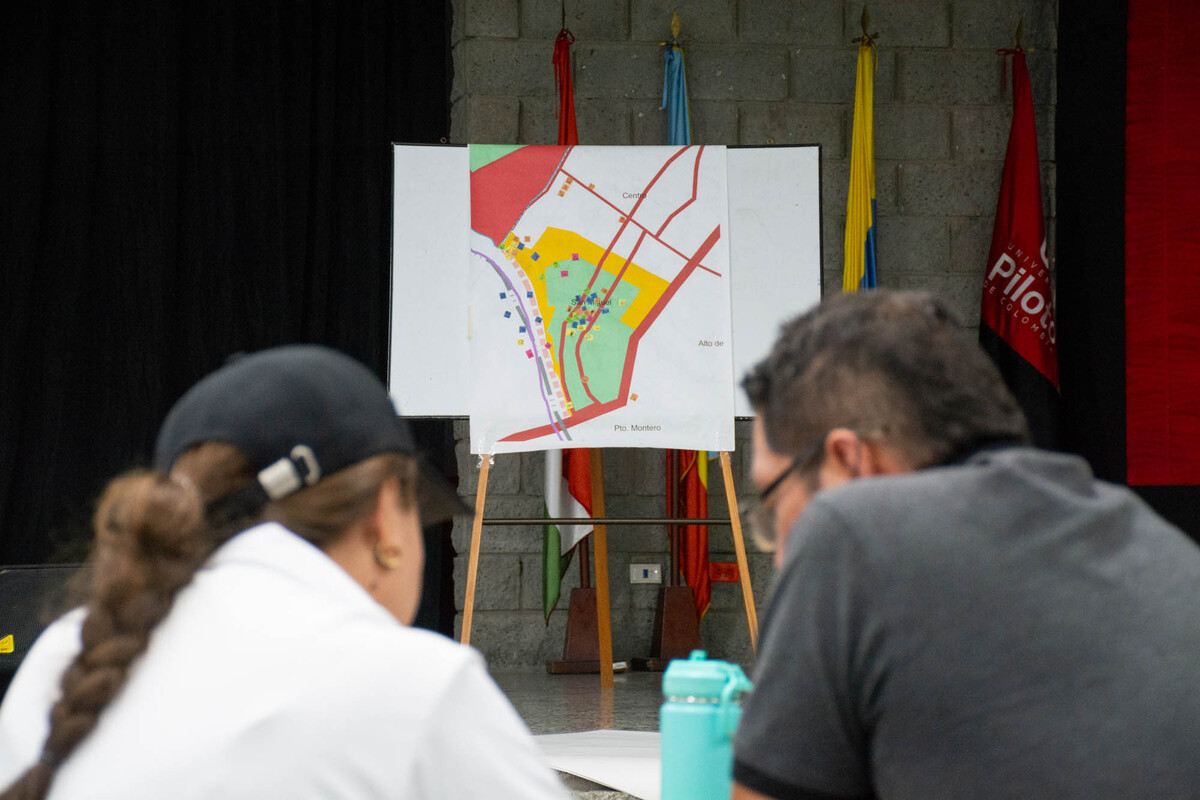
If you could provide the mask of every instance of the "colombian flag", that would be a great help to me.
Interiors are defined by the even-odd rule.
[[[844,242],[843,292],[852,292],[876,286],[876,260],[875,237],[876,204],[873,141],[873,81],[875,69],[875,44],[865,36],[858,46],[856,83],[849,184]]]

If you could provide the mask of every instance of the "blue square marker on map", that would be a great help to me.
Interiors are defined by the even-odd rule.
[[[535,260],[534,261],[538,260],[540,256],[537,252],[533,252],[531,255],[531,260]]]
[[[542,322],[542,318],[540,316],[536,316],[538,317],[535,317],[535,322],[540,323]]]
[[[521,250],[525,249],[525,244],[520,242],[518,244],[518,249]]]
[[[605,314],[609,313],[610,309],[606,307],[602,309],[602,313]]]
[[[526,297],[531,299],[532,297],[533,299],[534,294],[531,290],[526,292]]]
[[[504,292],[500,292],[499,294],[499,298],[503,300],[504,299],[506,299],[506,293]]]
[[[511,316],[511,311],[505,311],[504,313],[504,317],[506,318],[510,318]]]
[[[521,333],[525,333],[526,331],[526,327],[524,326],[519,326],[519,332]]]

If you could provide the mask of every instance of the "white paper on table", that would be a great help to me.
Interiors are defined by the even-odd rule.
[[[660,733],[654,732],[615,730],[596,730],[577,733],[539,735],[534,737],[552,768],[565,772],[645,800],[659,800],[661,764],[660,755]]]

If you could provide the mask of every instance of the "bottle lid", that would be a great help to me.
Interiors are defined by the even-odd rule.
[[[729,684],[734,683],[734,696],[750,690],[752,685],[738,665],[719,660],[709,660],[704,650],[693,650],[688,659],[676,659],[671,661],[663,677],[663,693],[665,697],[701,697],[719,700]]]

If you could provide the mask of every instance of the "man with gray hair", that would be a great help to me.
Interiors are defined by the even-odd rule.
[[[755,409],[752,476],[761,493],[751,526],[775,547],[776,578],[764,620],[755,681],[735,743],[734,798],[1165,798],[1200,797],[1200,549],[1124,488],[1097,482],[1081,458],[1031,448],[1023,415],[986,356],[931,294],[879,291],[834,297],[784,326],[772,352],[748,374],[743,384]]]

